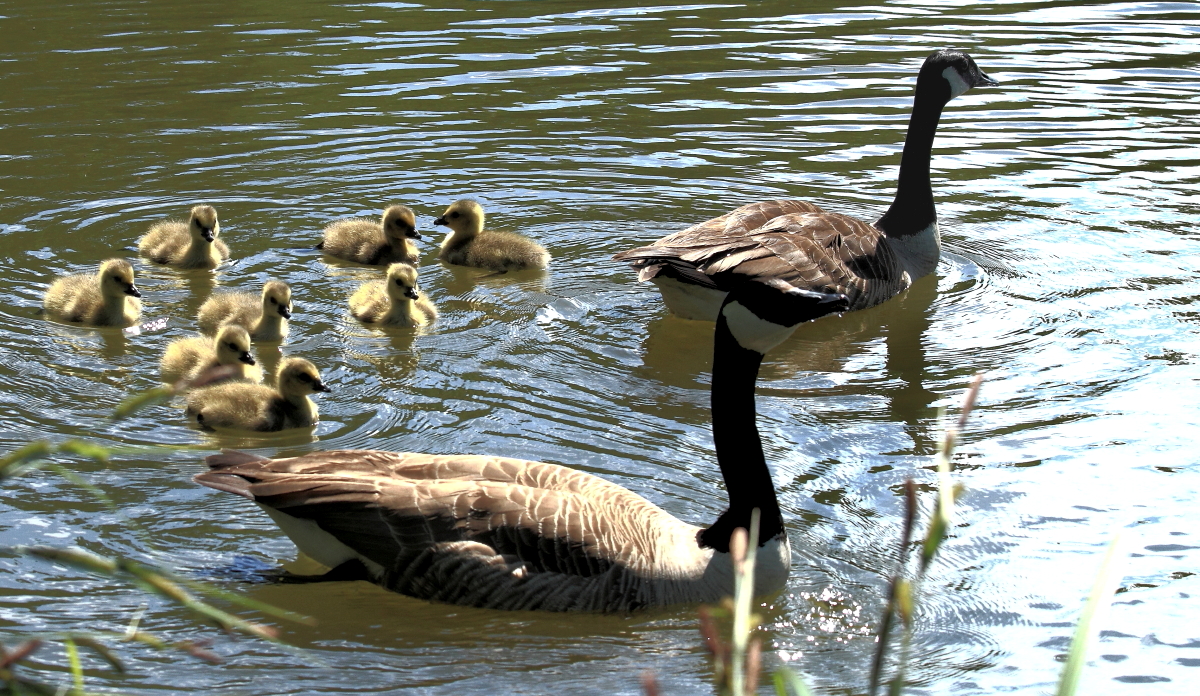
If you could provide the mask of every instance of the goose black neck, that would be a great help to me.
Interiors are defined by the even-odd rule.
[[[886,213],[876,222],[876,226],[891,237],[901,237],[918,233],[936,221],[936,215],[930,178],[930,162],[933,142],[944,103],[938,96],[918,88],[903,150],[895,199]]]
[[[770,472],[767,466],[756,422],[755,388],[763,354],[742,347],[730,332],[723,313],[719,311],[715,334],[711,394],[713,438],[718,462],[729,497],[729,507],[712,526],[702,531],[699,537],[700,545],[728,553],[729,536],[736,527],[749,528],[751,513],[757,507],[760,511],[760,543],[765,543],[783,532],[783,522]]]

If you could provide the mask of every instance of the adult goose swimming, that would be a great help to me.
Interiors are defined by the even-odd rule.
[[[615,612],[686,602],[711,602],[733,593],[733,575],[728,542],[735,527],[748,528],[753,509],[761,510],[760,541],[756,564],[755,593],[761,595],[782,590],[789,572],[790,552],[778,502],[756,425],[754,393],[759,364],[770,343],[744,334],[722,319],[717,324],[711,392],[714,443],[730,506],[707,529],[681,521],[634,492],[596,476],[559,465],[493,456],[423,454],[360,450],[317,452],[294,458],[269,459],[232,450],[206,458],[210,470],[194,477],[198,483],[256,501],[304,553],[331,569],[333,578],[362,576],[396,592],[429,600],[494,609]],[[846,303],[844,296],[797,291],[784,302],[794,316],[820,316]]]
[[[937,50],[926,59],[918,74],[914,103],[902,155],[895,198],[889,209],[873,223],[826,211],[807,201],[774,200],[748,204],[721,216],[667,236],[650,245],[616,254],[613,259],[631,262],[641,281],[654,281],[670,311],[682,318],[715,321],[728,292],[737,287],[753,288],[729,319],[762,324],[762,331],[790,333],[796,327],[777,324],[786,317],[773,316],[772,306],[780,296],[802,290],[846,295],[848,311],[866,308],[887,301],[936,268],[940,253],[940,238],[930,178],[931,148],[943,106],[972,87],[999,84],[980,70],[973,59],[961,50]]]

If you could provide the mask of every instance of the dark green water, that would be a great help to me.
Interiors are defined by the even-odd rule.
[[[121,450],[108,469],[85,463],[76,469],[122,507],[121,516],[49,472],[7,484],[0,508],[0,544],[62,544],[162,560],[202,579],[317,617],[317,628],[282,627],[301,654],[253,641],[218,639],[222,667],[126,647],[131,674],[120,678],[89,661],[88,689],[124,693],[640,693],[638,674],[654,669],[668,695],[711,691],[693,607],[625,617],[555,616],[473,611],[412,601],[363,584],[277,587],[242,571],[292,559],[294,547],[253,505],[191,484],[203,455],[227,444],[273,454],[339,447],[503,454],[573,465],[625,485],[689,521],[710,521],[722,507],[708,426],[707,387],[711,326],[668,318],[655,293],[608,256],[756,199],[793,196],[873,220],[890,202],[919,61],[935,47],[961,46],[1003,85],[967,93],[945,111],[932,166],[946,253],[936,275],[878,309],[812,324],[768,357],[759,386],[760,423],[796,554],[789,589],[764,608],[769,666],[787,661],[823,693],[861,693],[902,516],[897,490],[908,476],[929,484],[938,406],[954,407],[975,371],[988,377],[954,474],[967,488],[952,537],[931,576],[918,630],[912,676],[930,693],[1047,693],[1106,543],[1124,529],[1123,585],[1083,685],[1094,694],[1184,694],[1200,673],[1197,434],[1200,162],[1200,5],[1194,3],[912,2],[840,7],[771,2],[637,7],[570,2],[296,3],[0,3],[0,452],[36,438],[84,437]],[[249,441],[210,438],[186,427],[180,408],[159,406],[122,425],[104,419],[122,396],[156,385],[160,351],[193,329],[195,310],[213,288],[255,288],[272,276],[292,284],[298,308],[284,353],[312,359],[331,385],[316,432]],[[50,324],[36,313],[49,281],[115,255],[136,259],[135,241],[155,219],[182,215],[197,201],[216,205],[236,263],[209,274],[136,264],[149,318],[170,317],[167,330],[133,337]],[[412,205],[427,237],[420,281],[443,313],[429,330],[374,333],[349,318],[345,299],[370,269],[332,265],[308,249],[330,219],[377,212],[390,201]],[[0,638],[69,627],[122,630],[144,596],[74,571],[7,555],[0,576]],[[433,218],[465,195],[484,201],[492,224],[529,233],[554,253],[550,272],[497,278],[435,262]],[[180,612],[152,601],[142,627],[184,637],[207,636]]]

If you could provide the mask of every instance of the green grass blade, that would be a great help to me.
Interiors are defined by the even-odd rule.
[[[795,696],[811,696],[811,692],[803,680],[792,670],[786,666],[782,666],[774,672],[773,678],[775,689],[777,696],[788,696],[789,692]]]
[[[124,399],[113,411],[112,418],[118,420],[126,418],[143,409],[168,402],[174,397],[176,390],[172,387],[156,387]]]
[[[43,460],[52,453],[53,447],[48,441],[37,441],[26,445],[0,459],[0,481],[19,476],[35,466],[35,462]]]
[[[318,623],[314,618],[300,614],[239,594],[232,592],[188,578],[178,576],[173,573],[169,575],[174,581],[183,585],[195,592],[206,596],[221,599],[238,605],[253,611],[258,611],[266,615],[313,627]]]
[[[64,641],[71,673],[73,678],[74,689],[76,694],[84,694],[84,687],[83,672],[78,650],[73,639],[68,639]]]
[[[1108,607],[1122,576],[1115,572],[1121,544],[1121,536],[1119,532],[1109,544],[1098,574],[1082,614],[1070,647],[1055,696],[1072,696],[1076,693],[1089,646],[1094,640],[1099,631],[1100,616]]]
[[[89,443],[79,440],[68,440],[61,443],[56,446],[56,451],[69,453],[91,459],[103,465],[108,465],[110,460],[110,453],[107,448]]]

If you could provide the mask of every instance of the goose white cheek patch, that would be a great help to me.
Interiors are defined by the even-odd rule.
[[[942,74],[949,84],[951,92],[951,99],[958,97],[969,90],[970,86],[962,77],[954,67],[946,67]]]

